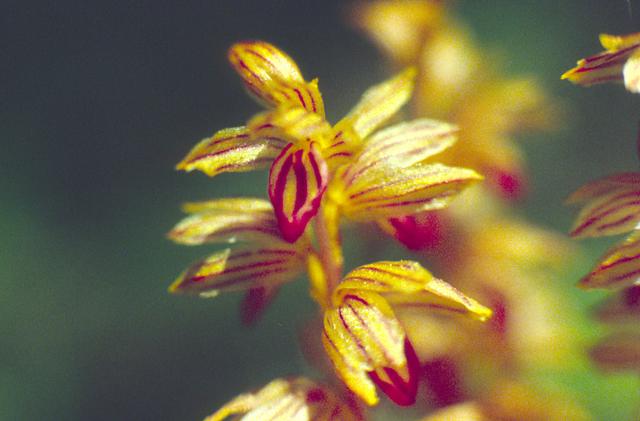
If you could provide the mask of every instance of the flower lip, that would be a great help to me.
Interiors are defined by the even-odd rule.
[[[401,373],[390,367],[385,367],[368,373],[371,379],[392,401],[401,406],[409,406],[414,404],[416,400],[419,370],[419,361],[415,351],[409,340],[405,337],[404,347],[406,362],[405,373]]]

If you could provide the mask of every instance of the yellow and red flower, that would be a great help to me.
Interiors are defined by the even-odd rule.
[[[577,66],[564,73],[561,78],[583,86],[588,86],[608,82],[624,82],[626,89],[631,92],[636,93],[640,92],[640,32],[624,35],[618,35],[600,34],[600,42],[605,51],[578,61]]]

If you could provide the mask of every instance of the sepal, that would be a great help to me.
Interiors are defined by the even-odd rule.
[[[286,241],[294,242],[302,235],[309,221],[317,212],[324,192],[327,186],[329,175],[327,165],[314,142],[308,142],[300,146],[290,145],[285,148],[272,165],[269,175],[269,184],[268,191],[275,213],[282,236]]]
[[[600,260],[592,271],[580,281],[579,286],[586,289],[599,288],[614,289],[627,287],[631,287],[640,283],[640,231],[635,231],[627,237],[625,241],[609,250]]]

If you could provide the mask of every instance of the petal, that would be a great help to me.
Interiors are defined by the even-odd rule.
[[[197,294],[206,297],[212,297],[222,292],[244,290],[262,287],[272,287],[294,280],[305,268],[304,256],[295,246],[280,242],[261,247],[257,246],[235,249],[227,249],[209,256],[208,258],[193,265],[176,279],[168,290],[173,293]]]
[[[416,72],[414,68],[409,68],[390,79],[378,85],[372,87],[367,90],[360,101],[344,119],[336,127],[341,128],[345,126],[351,127],[360,138],[364,139],[374,130],[385,122],[399,110],[409,99],[413,90]]]
[[[325,138],[331,135],[331,126],[323,117],[316,113],[310,112],[301,107],[288,107],[284,106],[276,109],[259,114],[249,121],[248,126],[252,131],[260,131],[264,134],[268,133],[272,136],[278,138],[283,139],[288,143],[292,143],[301,145],[310,139],[312,139],[320,144],[320,146],[325,146]]]
[[[626,238],[624,242],[611,249],[597,264],[590,274],[589,274],[580,281],[580,287],[587,289],[598,288],[606,288],[611,289],[629,287],[640,283],[640,231],[635,231]]]
[[[607,50],[616,51],[633,45],[640,44],[640,33],[631,33],[633,34],[620,35],[600,34],[599,37],[600,42],[603,48]]]
[[[261,102],[274,107],[284,104],[300,106],[308,110],[324,116],[324,105],[318,88],[317,79],[309,83],[305,82],[295,62],[286,54],[271,44],[261,41],[247,41],[235,44],[230,49],[228,55],[229,61],[242,79],[249,93]]]
[[[380,295],[370,292],[352,291],[343,295],[339,304],[325,312],[323,343],[339,375],[350,389],[370,405],[374,404],[377,400],[370,381],[363,381],[363,373],[375,372],[379,369],[389,368],[396,371],[405,368],[407,363],[404,349],[405,333],[388,304]]]
[[[384,295],[392,305],[401,305],[418,306],[450,313],[461,314],[483,321],[491,317],[492,311],[462,293],[447,283],[436,278],[418,263],[411,261],[383,261],[358,267],[347,275],[337,288],[335,294],[336,300],[354,290],[375,292]]]
[[[577,66],[564,73],[561,78],[568,79],[574,83],[586,86],[601,83],[613,81],[622,81],[623,77],[622,73],[623,67],[628,58],[637,50],[640,44],[636,42],[622,47],[623,43],[619,43],[620,49],[605,51],[578,61]],[[614,45],[613,39],[604,38],[603,44],[610,46]]]
[[[590,350],[590,357],[601,368],[614,371],[627,370],[632,370],[636,371],[640,370],[640,335],[636,333],[618,333],[607,337]]]
[[[410,250],[419,250],[435,248],[441,244],[444,238],[446,229],[446,215],[440,213],[427,211],[416,214],[381,220],[378,221],[379,226]]]
[[[204,139],[196,145],[182,161],[175,168],[189,172],[197,169],[212,177],[224,172],[243,172],[265,168],[276,158],[284,145],[281,139],[262,137],[244,127],[219,130],[214,136]]]
[[[305,421],[336,420],[353,421],[362,420],[362,416],[357,409],[352,408],[325,386],[303,378],[291,378],[289,379],[277,379],[268,384],[257,392],[240,395],[206,418],[205,421],[221,421],[233,415],[244,414],[242,420],[297,421]]]
[[[640,186],[640,173],[627,172],[629,173],[617,173],[610,176],[587,183],[569,196],[566,200],[566,204],[576,204],[585,202],[602,197],[608,193],[624,191]]]
[[[453,145],[456,141],[457,127],[443,122],[427,119],[419,119],[409,122],[401,123],[387,128],[376,133],[367,140],[363,150],[357,158],[359,165],[353,166],[359,169],[366,167],[379,165],[379,161],[384,160],[386,164],[397,165],[406,167],[415,164],[443,151]]]
[[[280,234],[273,210],[269,202],[261,199],[230,198],[232,199],[220,199],[197,203],[189,203],[185,207],[193,213],[178,223],[168,234],[169,238],[178,243],[189,245],[198,245],[206,243],[228,242],[233,243],[237,241],[255,241],[268,242],[280,239]]]
[[[623,290],[599,306],[596,312],[596,316],[599,321],[611,323],[623,322],[627,321],[632,322],[637,322],[640,318],[640,286],[633,286]]]
[[[241,322],[246,325],[253,325],[258,321],[277,294],[280,287],[264,286],[262,287],[252,288],[247,291],[240,305]]]
[[[420,51],[423,46],[426,35],[441,24],[443,12],[443,2],[419,1],[391,1],[361,2],[356,5],[353,15],[356,25],[364,29],[369,37],[395,62],[407,63],[416,62]]]
[[[326,164],[314,142],[309,142],[299,147],[292,144],[286,147],[272,165],[269,176],[269,186],[268,191],[283,238],[287,241],[294,242],[302,235],[308,222],[317,212],[328,181],[328,170]]]
[[[409,340],[405,338],[404,346],[405,352],[405,356],[407,363],[398,369],[390,367],[379,368],[374,371],[369,373],[369,375],[376,385],[392,400],[397,404],[401,406],[409,406],[415,404],[420,366],[418,358],[414,349]]]
[[[418,164],[408,167],[392,165],[384,160],[369,166],[360,166],[360,162],[355,164],[356,170],[350,167],[340,177],[341,184],[334,186],[332,190],[340,191],[340,196],[334,199],[341,204],[345,216],[357,221],[364,221],[408,215],[423,211],[443,208],[463,189],[482,179],[475,171],[463,168],[450,167],[439,164]]]
[[[640,93],[640,52],[637,51],[628,59],[623,68],[623,73],[624,83],[627,90],[633,93]]]
[[[608,191],[601,191],[597,197],[592,198],[586,206],[579,212],[570,235],[576,237],[595,237],[620,234],[633,230],[640,220],[640,184],[630,184],[623,186],[616,186]]]

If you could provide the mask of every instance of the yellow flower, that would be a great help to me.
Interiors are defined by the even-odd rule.
[[[338,375],[352,391],[369,405],[375,405],[378,399],[375,389],[375,384],[391,399],[399,405],[412,405],[415,401],[419,363],[417,357],[402,325],[394,313],[394,308],[411,307],[434,311],[464,315],[483,321],[491,317],[492,311],[469,298],[445,282],[434,277],[417,263],[409,261],[379,262],[359,267],[348,274],[334,291],[330,305],[325,311],[324,320],[323,343]]]
[[[241,394],[204,420],[207,421],[222,421],[231,416],[237,421],[241,420],[300,421],[362,421],[363,417],[358,408],[341,398],[324,385],[316,383],[305,378],[275,379],[255,393]]]
[[[503,79],[495,70],[495,59],[478,50],[465,27],[446,14],[445,2],[433,0],[406,0],[394,1],[381,0],[359,4],[354,14],[355,22],[377,43],[396,65],[414,64],[418,69],[414,107],[417,116],[428,116],[453,122],[460,128],[460,142],[439,159],[445,164],[458,165],[474,169],[487,177],[488,185],[508,198],[518,198],[525,189],[525,172],[522,154],[514,143],[512,136],[524,130],[550,127],[555,119],[555,112],[538,83],[530,77]]]
[[[640,173],[618,173],[586,184],[571,195],[567,200],[567,204],[585,204],[577,218],[571,233],[575,237],[594,237],[614,235],[632,231],[630,235],[621,243],[610,249],[600,260],[592,271],[580,281],[580,286],[584,288],[621,288],[633,286],[640,280],[640,232],[636,229],[640,219],[640,202],[638,198],[640,191]]]
[[[325,120],[323,103],[316,81],[305,82],[293,60],[274,46],[260,41],[236,44],[229,51],[230,60],[242,78],[248,91],[272,109],[254,117],[244,126],[220,131],[196,145],[176,168],[188,171],[198,169],[211,176],[227,171],[249,171],[270,164],[268,191],[282,237],[291,243],[302,235],[308,223],[317,213],[323,196],[332,179],[349,176],[351,183],[343,184],[343,196],[340,200],[344,213],[350,215],[393,214],[442,207],[454,193],[480,177],[472,171],[444,166],[422,165],[418,161],[443,149],[451,143],[453,127],[430,120],[418,120],[393,126],[372,135],[373,131],[386,122],[409,98],[413,88],[414,71],[409,69],[383,83],[370,88],[349,114],[333,127]],[[390,200],[403,202],[404,206],[390,206]],[[392,178],[399,178],[392,183],[387,182]],[[336,193],[339,188],[329,187]]]
[[[578,61],[577,66],[564,73],[561,79],[567,79],[574,83],[585,86],[609,82],[624,82],[626,89],[631,92],[636,93],[640,92],[640,32],[624,35],[616,35],[600,34],[600,42],[605,51]]]

